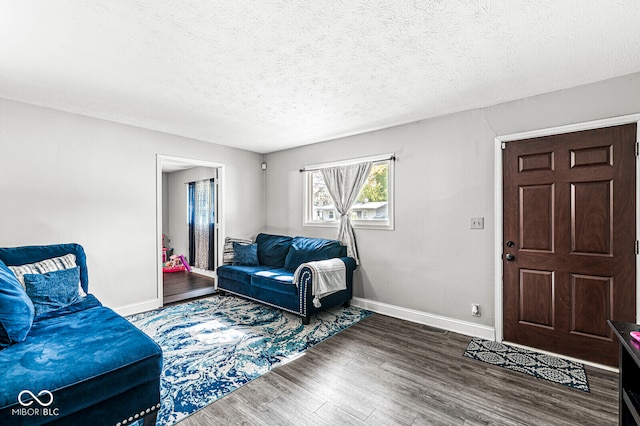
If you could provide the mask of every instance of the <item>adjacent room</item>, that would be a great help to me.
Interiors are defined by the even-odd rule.
[[[640,90],[640,1],[471,0],[237,1],[23,1],[0,4],[0,419],[2,425],[78,424],[139,425],[295,424],[322,425],[597,425],[640,424],[640,306],[638,302]]]

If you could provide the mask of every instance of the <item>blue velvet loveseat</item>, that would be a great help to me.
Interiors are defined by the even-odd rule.
[[[0,425],[127,425],[140,419],[147,425],[154,424],[160,404],[160,377],[162,366],[162,351],[155,342],[117,313],[105,307],[89,292],[85,250],[78,244],[55,245],[0,248]]]
[[[311,315],[327,308],[342,304],[343,306],[348,307],[352,298],[353,283],[353,272],[357,267],[354,259],[346,256],[346,247],[341,245],[339,241],[298,236],[292,237],[260,233],[252,245],[256,255],[254,261],[240,260],[236,256],[232,264],[220,266],[217,270],[217,286],[219,290],[237,295],[267,304],[301,316],[303,324],[309,324]],[[312,293],[314,272],[305,264],[339,258],[344,264],[344,277],[346,288],[321,298],[319,307],[313,304],[314,297]],[[294,275],[298,269],[298,284],[294,283]],[[239,243],[234,243],[236,250]]]

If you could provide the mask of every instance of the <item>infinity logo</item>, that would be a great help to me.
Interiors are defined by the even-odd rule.
[[[27,407],[31,405],[34,401],[33,400],[37,401],[42,407],[47,407],[53,403],[53,396],[51,392],[47,390],[43,390],[39,392],[37,396],[29,390],[24,390],[19,393],[18,397],[18,401],[22,406]],[[49,398],[48,402],[44,402],[37,397],[45,395]],[[23,397],[25,394],[34,399],[27,402],[23,401]]]

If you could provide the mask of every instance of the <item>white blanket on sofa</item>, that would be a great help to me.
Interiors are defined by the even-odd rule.
[[[308,267],[311,271],[312,275],[312,295],[314,296],[313,303],[316,308],[322,307],[319,299],[339,291],[346,289],[346,268],[344,262],[338,258],[335,258],[326,260],[309,262],[301,264],[294,273],[293,281],[297,286],[301,272],[304,267]]]

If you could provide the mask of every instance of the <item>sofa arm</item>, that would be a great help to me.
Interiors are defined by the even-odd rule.
[[[311,295],[312,284],[313,278],[313,274],[311,270],[308,266],[301,266],[301,268],[295,273],[298,274],[298,279],[297,283],[304,294]],[[353,271],[358,267],[354,259],[350,257],[341,257],[340,260],[342,260],[345,265],[345,269],[346,281],[347,288],[350,288],[352,284],[352,277]],[[295,281],[295,274],[294,279]]]
[[[341,304],[348,308],[353,292],[353,272],[357,267],[354,259],[349,257],[341,257],[340,259],[344,262],[345,266],[346,284],[346,289],[333,294],[329,295],[322,299],[323,307],[319,309],[315,307],[313,303],[314,295],[312,294],[313,284],[313,275],[311,269],[304,265],[300,270],[298,280],[299,313],[302,317],[302,325],[310,324],[310,315],[324,308]]]
[[[352,273],[357,267],[356,260],[350,257],[341,257],[340,259],[344,262],[347,270],[347,274]]]

